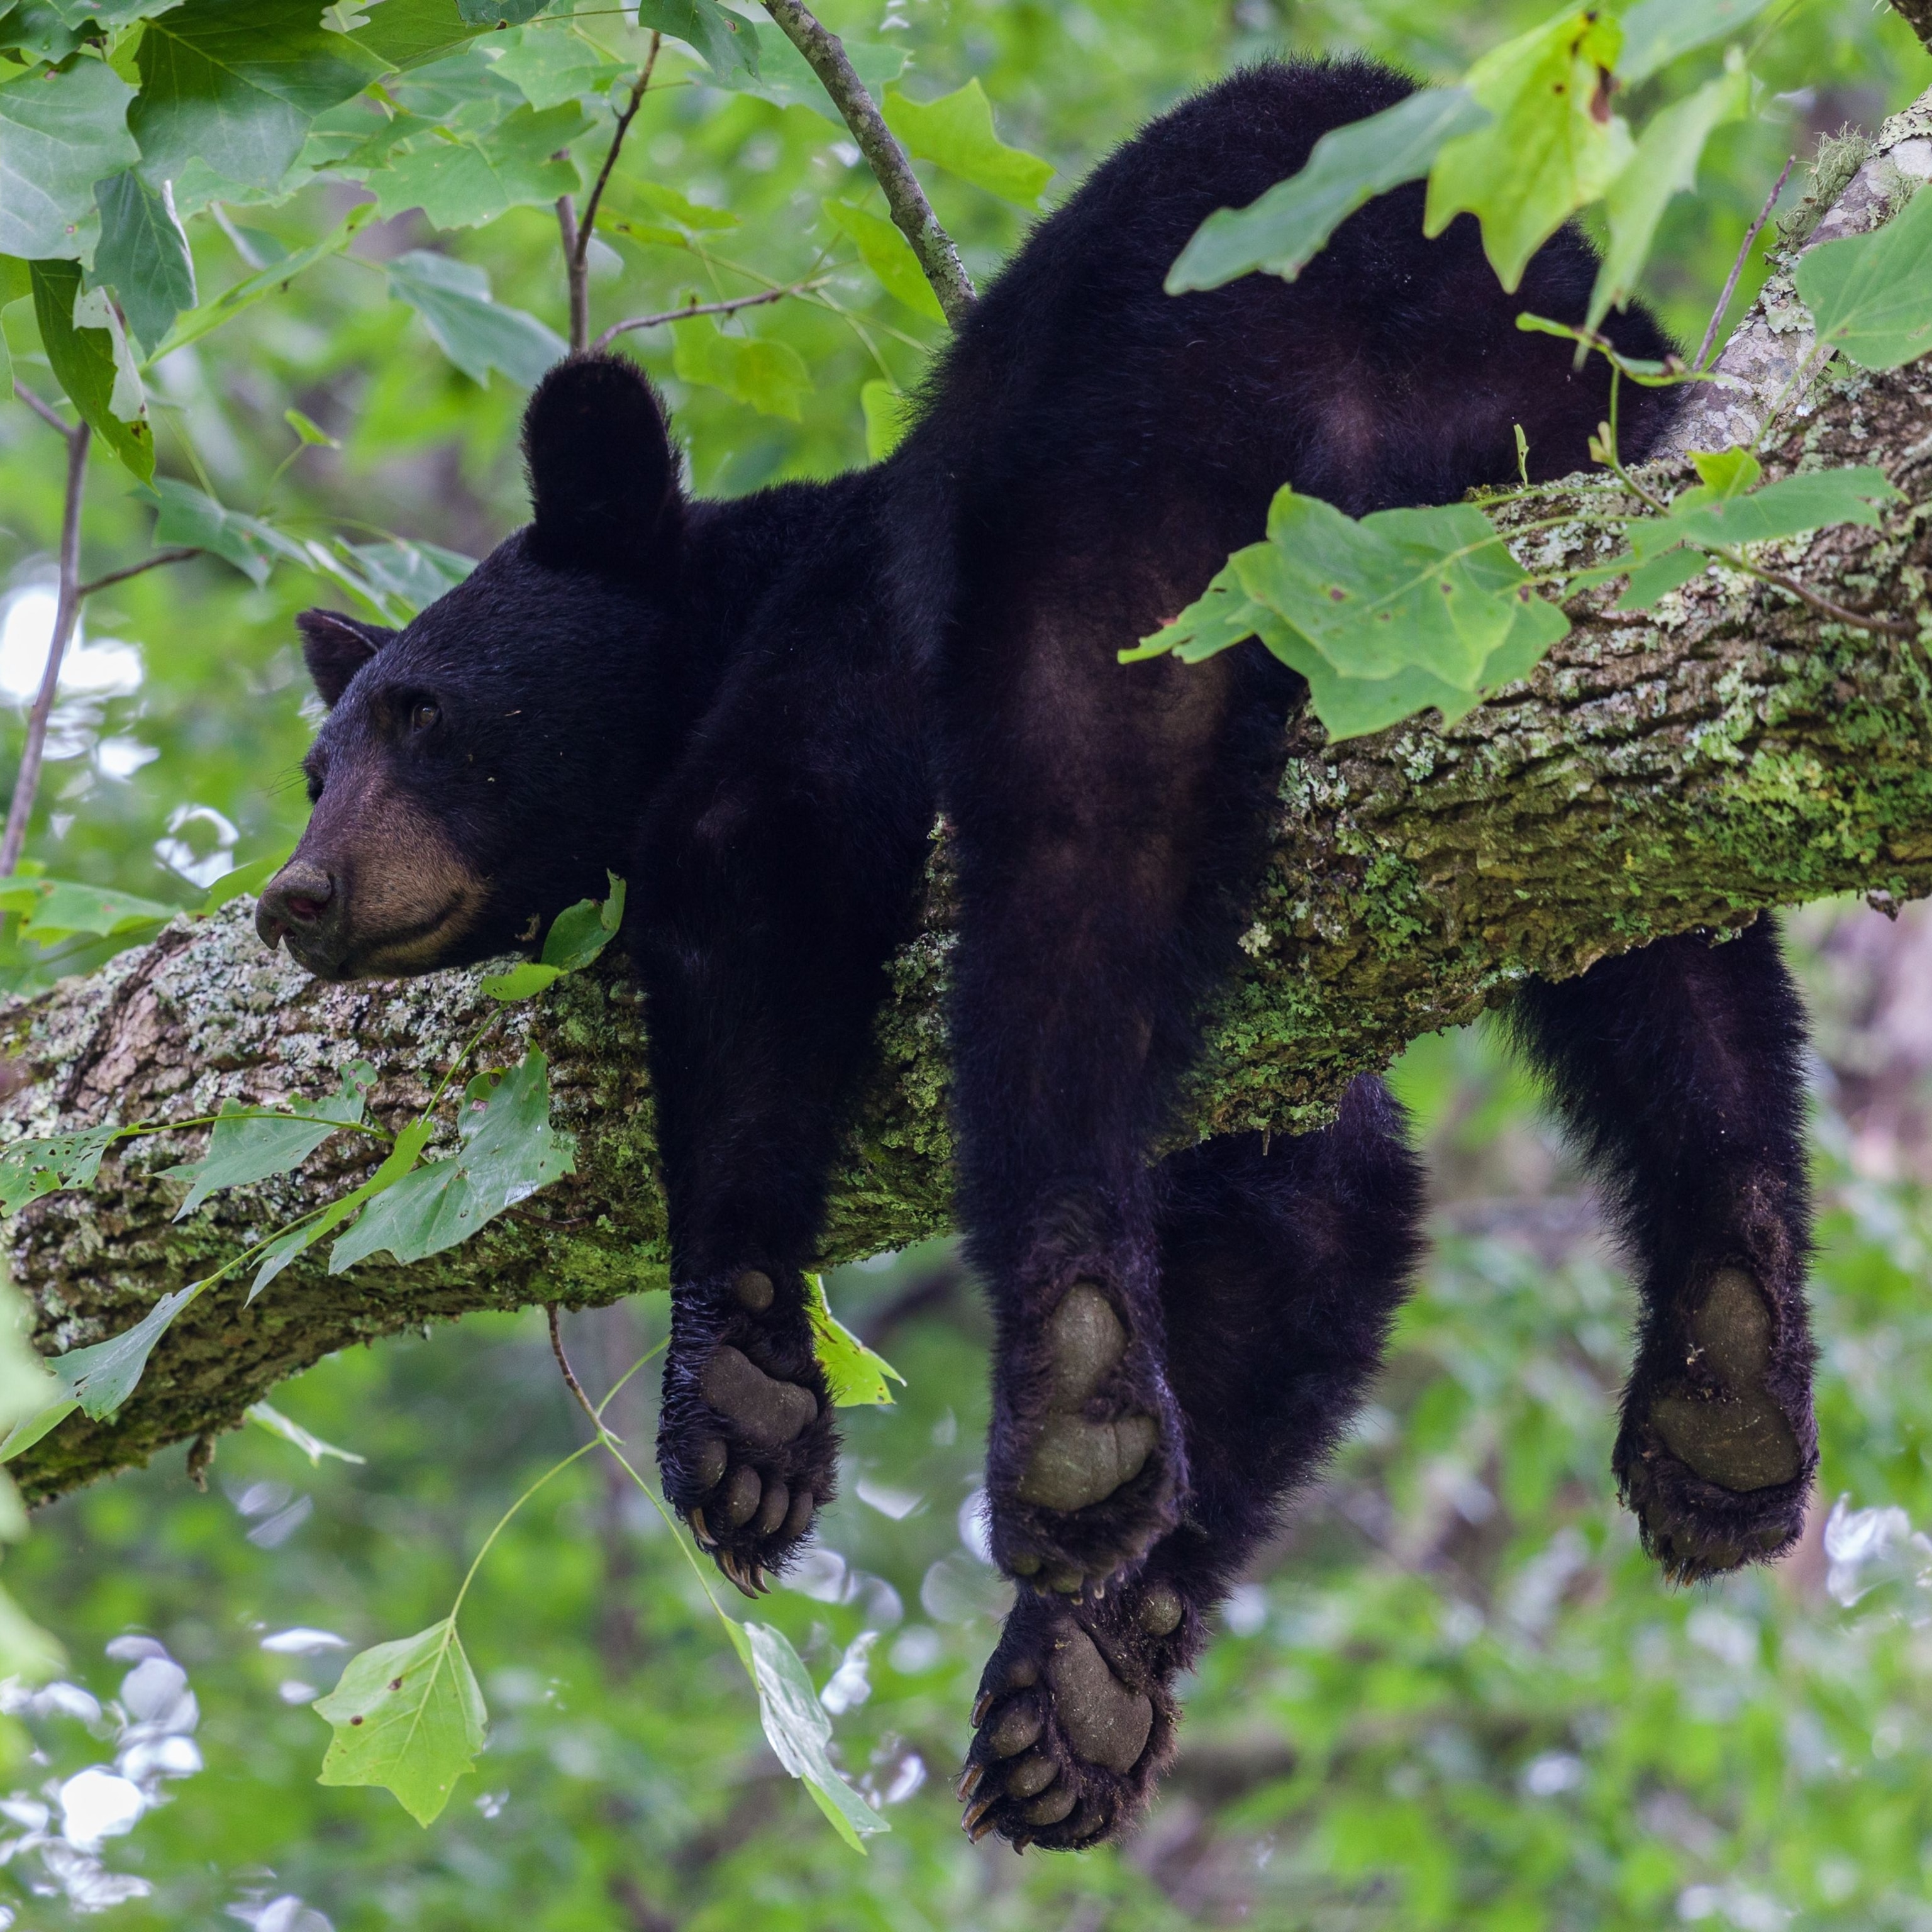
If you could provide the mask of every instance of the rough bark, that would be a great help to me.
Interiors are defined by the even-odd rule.
[[[1772,465],[1880,463],[1910,500],[1877,531],[1844,528],[1784,547],[1779,567],[1863,610],[1918,622],[1911,642],[1826,620],[1786,593],[1716,566],[1642,619],[1608,616],[1615,584],[1570,600],[1573,631],[1534,675],[1445,730],[1421,721],[1331,748],[1312,720],[1292,727],[1274,857],[1180,1132],[1301,1130],[1318,1122],[1350,1078],[1384,1066],[1410,1039],[1474,1018],[1533,972],[1560,976],[1666,932],[1738,926],[1764,909],[1856,890],[1886,904],[1932,890],[1932,623],[1925,593],[1932,559],[1932,362],[1882,376],[1830,371],[1812,387]],[[493,1058],[533,1040],[550,1056],[557,1121],[579,1136],[578,1173],[462,1247],[406,1268],[368,1263],[332,1277],[319,1250],[245,1308],[238,1286],[206,1295],[176,1324],[116,1423],[71,1418],[14,1466],[29,1496],[40,1498],[230,1425],[276,1382],[350,1342],[482,1308],[601,1303],[664,1282],[664,1229],[638,1003],[614,964],[507,1017]],[[334,988],[317,985],[256,941],[244,903],[0,1015],[10,1085],[0,1105],[0,1134],[208,1113],[222,1099],[319,1093],[353,1058],[380,1067],[377,1112],[393,1120],[418,1104],[488,1010],[472,972]],[[176,1226],[182,1186],[158,1171],[196,1150],[196,1135],[135,1142],[90,1193],[49,1196],[10,1228],[12,1276],[33,1304],[37,1345],[49,1353],[104,1338],[263,1232],[359,1177],[362,1150],[338,1136],[292,1178],[222,1197]],[[877,1070],[836,1180],[825,1259],[848,1260],[899,1246],[947,1226],[950,1162],[942,997],[951,926],[943,836],[936,846],[923,932],[897,959]],[[1616,485],[1575,478],[1500,507],[1532,568],[1581,569],[1622,548],[1592,516],[1623,504]],[[1691,480],[1674,458],[1652,472],[1657,488]]]

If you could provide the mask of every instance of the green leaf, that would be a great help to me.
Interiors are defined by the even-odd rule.
[[[1720,496],[1707,488],[1684,493],[1666,518],[1644,520],[1630,526],[1633,548],[1640,556],[1654,554],[1668,542],[1685,540],[1706,544],[1730,546],[1780,539],[1846,523],[1876,528],[1881,520],[1880,506],[1906,500],[1876,466],[1864,466],[1808,472],[1789,477],[1745,495]]]
[[[1882,227],[1870,233],[1823,243],[1804,254],[1795,275],[1798,293],[1810,309],[1820,340],[1841,350],[1850,360],[1870,370],[1897,368],[1932,350],[1932,196],[1921,192]]]
[[[547,1060],[541,1051],[532,1047],[518,1067],[505,1074],[485,1074],[469,1083],[459,1114],[460,1150],[453,1156],[428,1163],[406,1176],[374,1200],[331,1252],[330,1272],[339,1274],[372,1253],[386,1249],[398,1262],[409,1263],[457,1245],[500,1214],[574,1169],[574,1140],[550,1126]]]
[[[672,188],[634,176],[614,175],[607,183],[598,212],[601,225],[607,214],[613,218],[613,225],[627,226],[637,217],[663,218],[694,234],[729,230],[741,225],[739,217],[730,211],[697,203]]]
[[[890,294],[913,310],[934,321],[944,322],[944,312],[909,244],[892,222],[867,209],[828,198],[821,205],[827,218],[856,244],[861,259]]]
[[[928,104],[913,101],[895,85],[884,88],[882,112],[888,125],[914,156],[933,161],[962,178],[1024,207],[1033,208],[1056,171],[1051,162],[1000,142],[994,130],[991,105],[976,76],[956,91]]]
[[[1210,581],[1202,595],[1136,646],[1118,653],[1121,663],[1138,662],[1172,652],[1186,663],[1193,664],[1258,635],[1258,626],[1270,616],[1242,589],[1234,566],[1244,553],[1236,553]]]
[[[129,470],[144,482],[152,476],[154,466],[153,435],[142,406],[132,419],[124,420],[114,412],[118,388],[122,407],[128,406],[111,329],[75,326],[76,304],[82,296],[81,268],[76,261],[37,260],[32,264],[36,320],[52,372],[80,414]]]
[[[1756,488],[1762,476],[1762,464],[1749,448],[1734,446],[1721,452],[1691,452],[1690,458],[1703,484],[1718,498],[1726,498],[1741,495]]]
[[[319,1466],[326,1457],[353,1465],[366,1465],[367,1457],[330,1444],[264,1402],[258,1402],[244,1409],[244,1419],[284,1439],[308,1456],[312,1466]]]
[[[626,898],[626,883],[608,871],[608,892],[604,900],[584,899],[557,914],[545,937],[542,954],[542,962],[562,973],[579,971],[594,962],[621,928]]]
[[[1460,212],[1474,212],[1482,223],[1485,250],[1505,290],[1514,290],[1530,256],[1569,215],[1602,194],[1630,160],[1633,146],[1627,124],[1609,109],[1611,70],[1621,44],[1621,28],[1613,18],[1594,10],[1563,15],[1494,50],[1470,69],[1463,85],[1493,118],[1490,124],[1446,142],[1430,172],[1424,232],[1439,235]]]
[[[1446,141],[1485,124],[1492,117],[1465,88],[1421,90],[1378,114],[1329,132],[1318,142],[1300,172],[1279,183],[1243,210],[1220,209],[1202,224],[1169,271],[1165,286],[1169,294],[1216,287],[1257,268],[1293,280],[1347,217],[1374,196],[1426,174]]]
[[[674,370],[680,379],[714,388],[764,414],[802,422],[802,402],[813,388],[811,375],[802,358],[788,344],[776,340],[724,334],[710,317],[699,317],[674,325]]]
[[[533,386],[546,370],[568,352],[568,344],[532,315],[496,303],[485,270],[431,250],[410,250],[388,264],[391,295],[415,309],[448,358],[480,386],[487,386],[491,369],[499,369],[524,387]]]
[[[24,916],[20,936],[43,945],[77,934],[109,936],[174,917],[178,908],[130,894],[78,882],[17,875],[0,882],[0,910]]]
[[[286,289],[296,278],[319,262],[342,252],[374,212],[372,204],[362,203],[355,207],[328,235],[232,286],[211,303],[182,314],[155,353],[157,357],[197,340],[268,296]]]
[[[137,172],[130,170],[96,183],[94,193],[102,220],[101,238],[95,253],[94,280],[114,288],[132,335],[151,356],[182,311],[193,308],[196,299],[195,274],[188,240],[174,208],[170,185],[164,182],[158,190]]]
[[[18,3],[0,10],[0,47],[13,49],[34,59],[59,62],[76,50],[82,38],[80,30],[68,22],[50,0],[18,0]]]
[[[502,49],[494,64],[494,74],[513,83],[533,109],[544,110],[607,92],[614,82],[635,71],[592,45],[573,28],[547,27],[514,30],[499,37],[495,44]]]
[[[876,463],[888,458],[904,438],[910,426],[912,400],[884,380],[877,378],[861,386],[860,398],[865,424],[867,453],[869,460]]]
[[[254,895],[286,863],[286,854],[253,860],[218,878],[208,888],[207,896],[196,912],[196,916],[207,917],[238,897]]]
[[[147,24],[136,52],[142,88],[128,119],[140,148],[143,172],[153,179],[180,180],[191,164],[221,181],[245,188],[272,190],[297,159],[315,116],[361,91],[386,65],[353,40],[320,28],[320,0],[186,0],[185,4]]]
[[[190,1180],[193,1184],[173,1218],[183,1220],[219,1189],[248,1184],[294,1169],[343,1126],[362,1122],[367,1097],[376,1078],[374,1067],[359,1061],[346,1070],[340,1092],[318,1101],[293,1100],[285,1112],[269,1112],[231,1100],[224,1104],[210,1136],[207,1151],[200,1160],[162,1170],[168,1178]]]
[[[392,538],[371,544],[338,546],[380,599],[402,607],[404,615],[414,615],[465,580],[476,567],[476,559],[434,544]]]
[[[284,410],[284,418],[304,446],[319,446],[338,449],[342,446],[339,440],[330,435],[299,409],[291,407]]]
[[[402,151],[366,177],[366,185],[378,196],[377,210],[385,219],[418,207],[436,228],[452,229],[482,225],[516,206],[553,205],[562,194],[576,193],[582,184],[574,162],[557,155],[590,126],[589,120],[574,104],[540,113],[525,104],[482,132],[434,134]]]
[[[47,1365],[64,1393],[94,1420],[108,1420],[123,1405],[140,1381],[154,1346],[181,1311],[196,1297],[206,1282],[200,1281],[160,1298],[145,1317],[131,1329],[105,1341],[52,1358]]]
[[[66,1664],[64,1652],[57,1640],[31,1622],[4,1591],[0,1591],[0,1673],[38,1682],[57,1674]]]
[[[1738,30],[1764,10],[1772,0],[1643,0],[1622,15],[1623,46],[1616,65],[1618,77],[1626,86],[1633,86],[1687,52]]]
[[[492,28],[506,25],[514,28],[544,11],[552,0],[456,0],[456,10],[464,23]]]
[[[98,61],[82,60],[70,68],[49,74],[32,73],[0,86],[0,253],[28,259],[78,255],[82,248],[81,230],[96,215],[93,184],[135,162],[139,152],[127,126],[127,110],[136,92]]]
[[[758,70],[717,74],[719,84],[762,98],[782,107],[804,107],[842,129],[844,119],[814,72],[790,40],[780,35],[760,43]],[[842,44],[855,71],[874,100],[879,99],[886,85],[899,77],[908,65],[910,53],[903,46],[842,35]]]
[[[392,1151],[368,1182],[328,1204],[320,1214],[286,1230],[267,1246],[244,1302],[248,1305],[302,1253],[328,1234],[367,1202],[402,1181],[413,1169],[434,1130],[433,1123],[418,1120],[398,1132]]]
[[[1648,608],[1664,595],[1708,570],[1711,560],[1706,551],[1687,546],[1679,546],[1630,569],[1627,585],[1611,608],[1619,612],[1634,612]]]
[[[113,1126],[99,1126],[74,1132],[14,1140],[0,1149],[0,1213],[10,1216],[30,1201],[52,1192],[92,1185],[107,1147],[130,1130]]]
[[[660,31],[693,47],[719,80],[728,82],[737,75],[758,76],[766,48],[750,22],[710,0],[639,0],[636,22],[640,29]]]
[[[464,20],[451,0],[384,0],[370,9],[366,22],[349,37],[390,68],[406,70],[424,65],[452,52],[496,26],[495,19],[472,24]]]
[[[1694,189],[1698,164],[1709,136],[1718,125],[1744,116],[1750,105],[1750,81],[1739,61],[1721,76],[1654,116],[1645,128],[1630,161],[1610,185],[1604,200],[1610,237],[1592,295],[1585,326],[1594,331],[1612,304],[1622,309],[1631,297],[1666,206],[1675,194]]]
[[[844,1841],[854,1850],[863,1852],[862,1837],[890,1831],[887,1822],[848,1784],[830,1760],[831,1723],[801,1660],[784,1634],[770,1625],[727,1622],[734,1646],[758,1694],[762,1724],[772,1749],[785,1771],[802,1781]]]
[[[820,1275],[808,1274],[806,1278],[810,1296],[808,1312],[812,1330],[815,1354],[825,1372],[834,1406],[892,1406],[893,1400],[888,1380],[904,1385],[904,1378],[892,1365],[844,1328],[832,1314]]]
[[[226,561],[258,586],[266,582],[271,568],[256,519],[229,510],[191,485],[175,478],[161,478],[151,486],[158,512],[152,540],[156,548],[182,545],[201,549]]]
[[[72,25],[78,26],[92,25],[110,30],[162,14],[184,3],[184,0],[50,0],[55,10]]]
[[[523,1000],[542,992],[562,976],[562,969],[532,962],[524,962],[503,974],[487,976],[481,981],[481,989],[489,997],[506,1004]]]
[[[419,1824],[427,1826],[442,1813],[458,1779],[470,1771],[486,1738],[487,1714],[482,1696],[452,1618],[443,1619],[412,1637],[375,1646],[350,1660],[335,1689],[311,1706],[334,1728],[318,1781],[326,1786],[368,1786],[388,1789]]]

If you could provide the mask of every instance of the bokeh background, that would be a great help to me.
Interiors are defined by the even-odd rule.
[[[497,1543],[464,1610],[464,1633],[495,1718],[478,1773],[427,1832],[382,1792],[316,1786],[326,1727],[307,1707],[352,1652],[440,1617],[482,1538],[523,1486],[582,1438],[536,1322],[487,1318],[332,1360],[277,1394],[283,1412],[361,1460],[320,1460],[261,1430],[224,1439],[204,1494],[176,1456],[45,1510],[8,1565],[9,1588],[69,1648],[68,1676],[38,1696],[0,1693],[34,1748],[8,1774],[0,1896],[21,1926],[371,1932],[380,1928],[1097,1932],[1240,1923],[1286,1928],[1932,1928],[1932,920],[1844,905],[1807,908],[1786,924],[1816,1015],[1813,1124],[1820,1191],[1821,1508],[1802,1549],[1784,1564],[1691,1592],[1662,1586],[1614,1498],[1607,1464],[1634,1306],[1588,1192],[1486,1029],[1419,1042],[1395,1071],[1432,1170],[1435,1251],[1370,1408],[1238,1591],[1186,1700],[1186,1748],[1156,1812],[1130,1845],[1070,1858],[966,1845],[949,1787],[1004,1598],[977,1528],[988,1328],[974,1290],[943,1245],[838,1274],[832,1305],[906,1376],[896,1406],[849,1416],[844,1490],[812,1558],[767,1604],[822,1685],[841,1760],[893,1825],[862,1859],[843,1848],[763,1744],[753,1697],[667,1530],[629,1485],[586,1461],[545,1489]],[[500,298],[563,326],[556,227],[534,208],[457,236],[402,217],[156,372],[161,469],[296,530],[364,542],[393,534],[478,555],[520,520],[516,386],[462,376],[386,287],[383,260],[434,247],[484,265]],[[286,850],[304,812],[296,767],[312,724],[290,620],[328,588],[280,570],[262,588],[208,560],[143,576],[94,599],[63,692],[29,855],[46,869],[187,906],[232,866]],[[980,78],[1006,139],[1055,162],[1049,206],[1141,120],[1237,63],[1277,50],[1361,50],[1441,76],[1547,10],[1528,1],[872,0],[823,9],[839,29],[903,47],[923,96]],[[842,130],[807,109],[722,92],[672,51],[633,138],[638,178],[728,217],[684,248],[622,239],[593,253],[594,324],[745,289],[811,268],[819,198],[863,185]],[[1647,293],[1680,338],[1696,342],[1749,220],[1786,158],[1896,110],[1932,81],[1932,64],[1888,8],[1858,0],[1786,5],[1755,63],[1768,82],[1756,118],[1724,130],[1664,225]],[[732,326],[800,356],[812,380],[776,414],[678,374],[664,331],[627,338],[670,400],[697,487],[728,494],[867,460],[864,383],[912,384],[940,332],[855,269],[828,285],[832,306],[779,303]],[[21,406],[0,404],[0,771],[17,753],[46,646],[61,473],[58,444]],[[192,224],[204,296],[332,226],[354,193],[322,188]],[[50,1790],[134,1748],[164,1754],[168,1797],[78,1862],[46,1831]],[[661,1338],[666,1310],[655,1297],[565,1324],[594,1394]],[[90,574],[145,554],[152,513],[106,463],[95,467],[86,533]],[[982,278],[1020,238],[1025,218],[988,195],[934,176],[934,203]],[[649,1370],[610,1412],[640,1448],[654,1429]],[[31,305],[0,316],[22,376],[34,379]],[[621,52],[635,38],[621,12],[584,5],[579,17]],[[291,407],[336,440],[298,450]]]

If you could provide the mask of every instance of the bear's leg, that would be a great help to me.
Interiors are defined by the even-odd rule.
[[[637,862],[628,932],[646,999],[653,1092],[672,1246],[672,1314],[657,1448],[665,1493],[726,1575],[748,1594],[794,1556],[833,1489],[838,1444],[828,1387],[815,1353],[805,1270],[819,1251],[828,1176],[866,1066],[889,955],[913,916],[933,810],[910,693],[884,645],[869,658],[867,607],[855,592],[836,666],[801,651],[796,670],[748,681],[707,720],[706,734],[655,810]],[[838,742],[815,742],[810,721],[823,716]]]
[[[1353,1086],[1332,1129],[1265,1145],[1256,1134],[1217,1140],[1168,1157],[1157,1178],[1159,1233],[1169,1375],[1184,1413],[1192,1489],[1187,1516],[1127,1582],[1072,1600],[1022,1591],[982,1681],[974,1741],[961,1786],[969,1832],[1072,1849],[1117,1835],[1144,1804],[1174,1748],[1177,1708],[1171,1685],[1205,1644],[1208,1618],[1275,1518],[1287,1492],[1306,1479],[1347,1424],[1376,1365],[1419,1248],[1420,1174],[1403,1142],[1401,1113],[1378,1082],[1363,1079]]]
[[[1809,1193],[1802,1124],[1803,1012],[1766,916],[1733,938],[1714,945],[1702,934],[1681,934],[1598,964],[1576,980],[1527,986],[1512,1010],[1513,1029],[1550,1082],[1566,1123],[1597,1172],[1637,1269],[1642,1304],[1637,1358],[1626,1390],[1613,1466],[1648,1549],[1673,1579],[1692,1580],[1780,1554],[1800,1535],[1817,1454],[1810,1384],[1814,1357],[1803,1286],[1810,1244]]]

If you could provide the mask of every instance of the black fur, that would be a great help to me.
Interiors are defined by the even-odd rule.
[[[686,500],[649,386],[619,358],[574,358],[540,386],[526,428],[537,518],[350,680],[311,760],[321,806],[286,884],[264,894],[263,931],[338,976],[387,956],[344,884],[382,828],[354,805],[366,784],[446,828],[488,892],[434,942],[442,964],[500,951],[616,868],[631,880],[630,949],[650,1005],[655,1100],[670,1210],[674,1316],[659,1450],[668,1492],[730,1574],[752,1590],[794,1552],[832,1485],[836,1447],[802,1291],[895,944],[910,932],[934,813],[953,830],[960,936],[950,966],[960,1222],[998,1318],[989,1482],[994,1552],[1025,1590],[993,1665],[969,1773],[976,1826],[1060,1845],[1115,1831],[1145,1796],[1172,1736],[1172,1685],[1234,1572],[1353,1410],[1412,1263],[1419,1199],[1395,1109],[1372,1082],[1358,1084],[1331,1130],[1268,1147],[1241,1137],[1154,1160],[1266,849],[1296,679],[1252,644],[1198,666],[1116,662],[1262,529],[1284,480],[1350,512],[1448,500],[1514,476],[1520,423],[1537,478],[1578,468],[1608,400],[1601,364],[1514,326],[1520,310],[1580,320],[1596,263],[1577,234],[1559,233],[1506,296],[1466,218],[1426,243],[1419,184],[1372,202],[1291,285],[1264,274],[1176,299],[1161,281],[1201,220],[1298,170],[1320,134],[1400,98],[1408,84],[1364,62],[1256,67],[1153,123],[1040,227],[964,323],[900,452],[874,470],[724,503]],[[1652,1544],[1677,1571],[1697,1574],[1777,1546],[1809,1480],[1803,1168],[1795,1116],[1796,1018],[1765,929],[1714,950],[1681,940],[1525,996],[1521,1026],[1622,1204],[1650,1300],[1618,1468]],[[1670,1447],[1756,1475],[1787,1446],[1803,1463],[1773,1497],[1710,1482]],[[1624,452],[1640,458],[1667,418],[1665,396],[1625,394]],[[1636,356],[1667,346],[1636,309],[1612,333]]]

